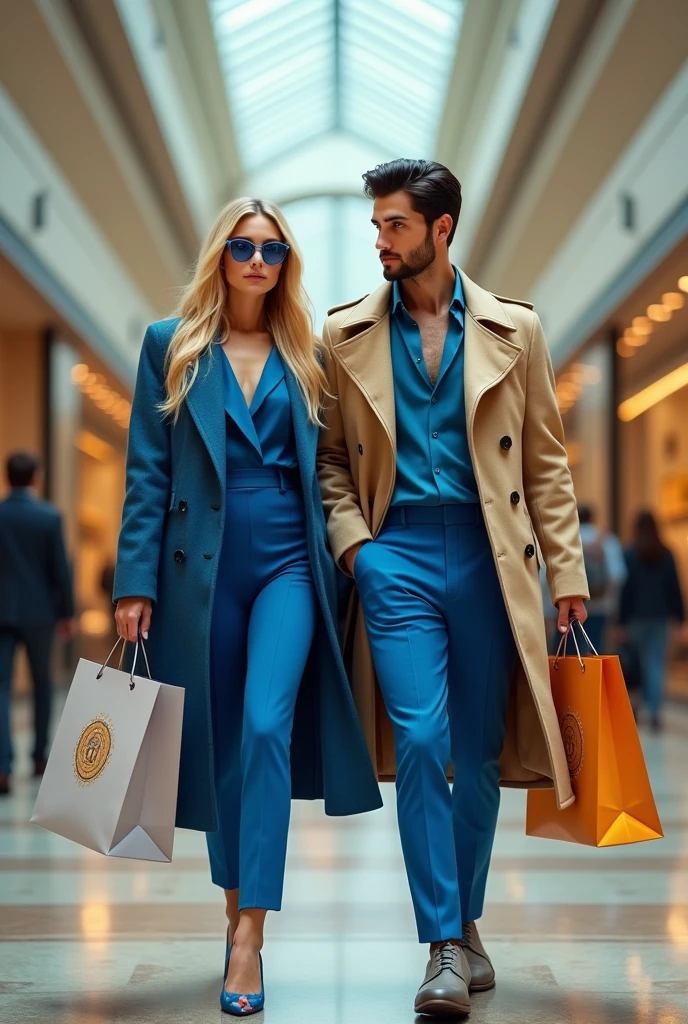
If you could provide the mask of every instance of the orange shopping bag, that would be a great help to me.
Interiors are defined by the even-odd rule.
[[[558,810],[553,789],[528,791],[526,829],[528,835],[600,847],[621,845],[661,838],[663,834],[650,784],[630,702],[617,656],[581,656],[575,635],[570,627],[578,655],[566,657],[564,636],[564,656],[550,657],[550,674],[552,693],[567,756],[575,802],[564,810]],[[576,621],[590,647],[594,651],[581,624]]]

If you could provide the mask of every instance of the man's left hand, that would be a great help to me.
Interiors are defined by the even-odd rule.
[[[558,620],[557,627],[559,632],[566,633],[570,620],[577,619],[581,624],[585,622],[587,618],[587,612],[585,606],[585,599],[579,596],[562,598],[557,602],[558,612]]]

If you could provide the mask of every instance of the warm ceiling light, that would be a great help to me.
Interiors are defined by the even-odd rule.
[[[671,309],[667,306],[657,303],[659,304],[651,304],[647,309],[647,314],[650,319],[657,322],[665,322],[670,320],[673,314]]]
[[[680,290],[684,292],[688,292],[688,276],[682,276],[678,281],[678,286]]]
[[[81,430],[77,436],[75,443],[77,448],[81,451],[99,461],[104,462],[108,461],[114,453],[113,447],[101,438],[89,431],[85,430]]]
[[[680,389],[688,385],[688,362],[684,364],[634,395],[620,404],[617,411],[619,417],[622,421],[627,422],[637,417],[662,400]]]
[[[670,292],[662,294],[662,304],[673,311],[679,310],[684,306],[685,302],[684,296],[678,292]]]
[[[71,371],[71,378],[74,383],[79,384],[84,381],[89,371],[88,365],[84,363],[74,365]]]
[[[628,358],[634,355],[636,350],[635,348],[628,345],[624,338],[620,338],[617,342],[616,346],[616,350],[619,355],[624,358]]]
[[[647,316],[638,316],[633,318],[632,325],[635,333],[640,334],[647,335],[651,334],[654,329],[654,324]]]
[[[636,334],[632,328],[627,328],[623,336],[623,340],[628,346],[636,348],[645,345],[649,340],[649,335],[642,335]]]

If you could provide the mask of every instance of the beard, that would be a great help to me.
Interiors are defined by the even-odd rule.
[[[383,275],[386,281],[395,281],[402,280],[417,276],[428,268],[434,261],[436,257],[436,251],[432,239],[432,231],[428,229],[424,241],[418,246],[407,253],[406,257],[399,257],[400,261],[396,266],[383,266]],[[400,256],[396,253],[389,252],[381,255],[391,255]]]

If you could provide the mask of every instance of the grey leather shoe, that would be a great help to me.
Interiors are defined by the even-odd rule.
[[[454,1017],[469,1014],[471,1009],[469,990],[471,970],[462,948],[450,942],[445,942],[432,951],[427,967],[424,981],[418,991],[414,1007],[417,1014]]]
[[[463,950],[470,967],[471,977],[469,991],[485,991],[495,986],[495,974],[493,966],[483,946],[479,936],[476,922],[466,922],[463,926]]]

